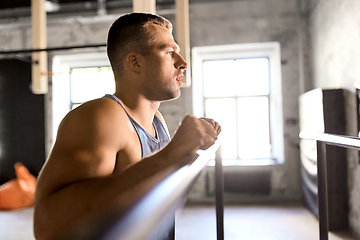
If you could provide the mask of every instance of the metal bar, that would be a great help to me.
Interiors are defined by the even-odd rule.
[[[356,149],[356,150],[360,150],[360,138],[356,137],[348,136],[335,135],[335,134],[320,133],[306,132],[303,131],[299,133],[300,138],[307,139],[313,139],[319,141],[325,142],[327,144],[342,147]]]
[[[73,46],[61,47],[57,47],[41,49],[30,49],[18,50],[0,51],[0,55],[4,55],[25,53],[29,53],[45,51],[47,52],[50,51],[56,51],[67,50],[76,49],[87,48],[91,48],[106,47],[106,44],[96,44],[94,45],[87,45]]]
[[[215,176],[216,200],[215,198],[216,204],[216,213],[217,233],[217,240],[223,240],[224,238],[224,215],[223,194],[223,187],[224,189],[223,182],[223,169],[221,151],[221,145],[217,151],[216,150],[215,163]]]
[[[332,134],[323,133],[307,132],[302,131],[299,135],[301,139],[311,139],[316,140],[317,146],[317,156],[318,178],[318,189],[319,223],[319,228],[320,240],[327,240],[328,238],[329,227],[328,204],[328,196],[327,175],[326,152],[326,145],[331,145],[340,147],[353,149],[360,150],[360,138],[351,136],[344,136]]]
[[[327,176],[326,153],[326,143],[321,141],[316,141],[317,147],[317,158],[318,180],[318,195],[319,217],[319,234],[320,240],[328,240],[329,225],[328,212],[328,195],[327,191],[328,187],[327,186]]]
[[[180,168],[175,165],[168,168],[141,182],[133,188],[124,193],[123,198],[125,200],[124,205],[117,209],[112,209],[107,213],[101,214],[101,217],[96,217],[73,229],[75,231],[66,235],[60,239],[79,240],[111,240],[115,239],[120,240],[158,240],[160,236],[164,236],[173,226],[173,222],[174,212],[184,206],[187,192],[192,184],[201,172],[207,165],[208,162],[220,145],[218,141],[207,150],[198,150],[199,157],[193,163]]]

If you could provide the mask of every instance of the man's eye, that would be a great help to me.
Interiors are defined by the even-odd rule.
[[[169,51],[168,54],[171,55],[172,55],[174,51]]]

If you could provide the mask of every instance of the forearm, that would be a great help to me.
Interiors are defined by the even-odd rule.
[[[41,188],[36,192],[34,226],[37,239],[53,239],[60,238],[65,233],[71,232],[79,223],[102,217],[105,214],[115,211],[120,211],[127,208],[132,203],[144,192],[149,184],[151,184],[153,176],[170,166],[171,162],[166,159],[167,155],[164,151],[144,159],[123,171],[121,174],[89,179],[69,184],[55,191],[48,193]],[[45,179],[40,179],[40,186]]]
[[[125,199],[121,199],[122,192],[113,187],[116,180],[112,177],[101,177],[103,178],[90,179],[75,183],[72,183],[55,192],[48,195],[37,193],[35,199],[34,227],[35,235],[38,240],[45,239],[61,239],[65,235],[74,230],[78,225],[87,220],[90,220],[107,212],[112,208],[121,208],[125,203]]]

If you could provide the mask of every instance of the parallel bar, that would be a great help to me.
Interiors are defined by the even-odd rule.
[[[327,144],[341,147],[350,148],[358,150],[360,150],[360,138],[356,137],[348,136],[344,136],[332,134],[323,133],[305,132],[303,131],[299,133],[300,138],[307,139],[311,139],[321,141],[327,143]]]
[[[328,212],[328,195],[327,188],[328,190],[327,181],[327,175],[326,152],[326,142],[316,141],[317,145],[317,158],[318,180],[318,196],[319,218],[319,230],[320,240],[328,240],[329,225]]]
[[[216,197],[215,202],[216,200],[216,213],[217,233],[217,240],[223,240],[224,238],[224,215],[223,194],[223,169],[221,151],[221,146],[220,146],[216,153],[215,160],[215,179]]]
[[[311,139],[316,140],[317,150],[317,159],[318,181],[318,195],[319,217],[319,236],[320,240],[328,240],[329,226],[328,201],[328,191],[327,174],[326,151],[326,145],[330,145],[347,148],[353,149],[360,150],[360,138],[351,136],[343,136],[332,134],[322,133],[304,132],[300,132],[299,136],[303,139]]]
[[[190,187],[202,170],[206,167],[208,162],[220,145],[218,141],[206,151],[198,150],[199,157],[191,164],[180,168],[173,166],[140,183],[128,192],[124,193],[124,197],[126,204],[120,209],[113,209],[107,214],[102,214],[101,218],[90,219],[89,221],[79,226],[69,235],[63,237],[62,239],[77,240],[157,240],[172,227],[173,219],[175,210],[182,208],[185,203],[187,193]]]

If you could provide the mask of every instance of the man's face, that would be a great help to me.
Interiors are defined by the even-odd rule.
[[[150,24],[148,27],[150,33],[154,38],[150,44],[150,48],[147,55],[145,57],[146,61],[145,72],[145,76],[143,84],[144,95],[150,100],[161,101],[177,98],[180,96],[180,87],[182,84],[181,80],[183,76],[183,71],[188,67],[186,62],[179,53],[179,47],[175,42],[169,30],[164,27],[154,24]]]

